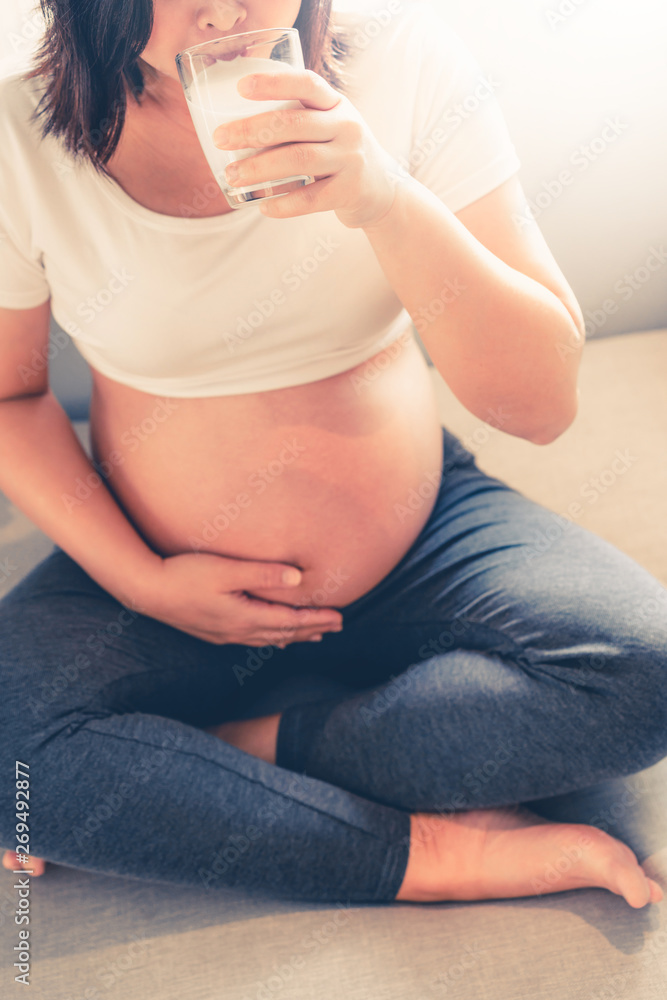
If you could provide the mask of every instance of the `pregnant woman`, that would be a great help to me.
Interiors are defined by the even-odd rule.
[[[439,424],[431,379],[411,323],[452,391],[479,420],[540,446],[552,442],[574,421],[584,334],[581,310],[528,211],[517,173],[520,165],[492,90],[463,44],[426,2],[331,15],[329,0],[109,0],[74,10],[69,0],[47,0],[47,36],[31,73],[3,79],[0,119],[0,487],[56,544],[53,550],[0,603],[3,775],[21,761],[30,776],[30,858],[129,877],[190,885],[257,888],[294,899],[370,901],[504,898],[600,885],[638,908],[662,897],[630,846],[593,824],[549,821],[529,804],[639,772],[667,757],[667,612],[639,615],[661,588],[649,573],[602,539],[573,524],[541,552],[535,544],[553,522],[550,512],[478,469],[473,455]],[[297,74],[257,74],[241,86],[254,99],[300,100],[304,110],[257,114],[214,133],[220,148],[257,148],[231,179],[236,186],[302,172],[315,179],[299,191],[233,211],[214,182],[193,127],[176,71],[176,52],[215,37],[276,26],[299,28],[308,70]],[[50,311],[91,366],[91,461],[49,388],[46,367]],[[260,705],[277,685],[307,676],[325,685],[270,715]],[[5,776],[2,787],[0,843],[15,849],[15,788]],[[543,879],[566,856],[559,880]]]

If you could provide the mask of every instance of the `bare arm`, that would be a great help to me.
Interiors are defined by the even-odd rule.
[[[538,444],[549,443],[569,426],[577,412],[577,375],[585,340],[582,312],[535,222],[531,220],[522,188],[516,176],[454,215],[434,194],[413,179],[399,185],[392,209],[377,223],[364,229],[389,281],[411,316],[435,366],[464,406],[485,421],[491,411],[503,413],[502,430]]]
[[[65,412],[49,389],[47,366],[36,372],[31,360],[37,353],[46,358],[49,331],[50,305],[48,301],[34,308],[22,310],[0,309],[0,488],[10,500],[97,582],[122,603],[139,605],[137,584],[159,566],[162,558],[148,547],[131,525],[102,481],[82,504],[67,504],[65,497],[72,494],[78,476],[84,480],[96,471],[79,441]]]
[[[84,480],[95,471],[80,443],[64,410],[50,391],[36,395],[0,399],[0,489],[47,535],[97,582],[122,603],[139,608],[142,600],[136,588],[161,564],[161,557],[147,546],[132,526],[98,475],[99,485],[92,489],[89,497],[79,504],[68,503],[66,497],[72,496],[77,476]]]

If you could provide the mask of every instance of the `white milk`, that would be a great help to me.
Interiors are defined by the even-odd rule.
[[[225,167],[231,162],[273,147],[267,146],[245,149],[223,150],[214,145],[212,136],[215,129],[224,123],[280,109],[302,108],[301,102],[297,100],[285,101],[266,100],[260,101],[244,98],[237,92],[237,81],[243,77],[256,72],[272,73],[291,70],[290,65],[266,58],[238,57],[228,62],[219,60],[199,73],[185,91],[190,111],[198,137],[214,176],[223,189],[230,189],[223,172]],[[276,146],[286,140],[281,138],[279,129],[275,134]]]

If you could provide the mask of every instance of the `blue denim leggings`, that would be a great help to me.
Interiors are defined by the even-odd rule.
[[[446,812],[523,803],[550,818],[597,824],[630,844],[641,860],[667,845],[667,592],[653,576],[602,538],[558,516],[478,469],[473,455],[443,427],[444,468],[432,514],[407,554],[375,588],[343,609],[343,632],[281,648],[209,643],[121,606],[58,546],[0,602],[1,734],[0,844],[14,846],[14,760],[30,765],[31,853],[61,864],[125,877],[307,900],[377,902],[393,900],[403,880],[409,852],[410,812]],[[280,721],[276,765],[263,762],[202,730],[225,720],[263,715],[267,696],[309,677],[311,688],[286,704]]]

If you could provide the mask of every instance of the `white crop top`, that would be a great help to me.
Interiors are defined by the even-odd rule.
[[[44,86],[40,80],[24,80],[18,71],[0,81],[0,307],[22,309],[34,307],[50,298],[53,316],[92,368],[119,382],[156,395],[194,397],[249,393],[308,383],[337,374],[363,362],[411,328],[411,320],[385,276],[363,230],[343,227],[332,210],[284,220],[267,218],[252,204],[218,217],[195,217],[205,193],[196,192],[180,218],[160,214],[136,203],[114,180],[98,175],[87,161],[76,162],[52,135],[41,141],[38,125],[28,122]],[[461,39],[426,0],[379,0],[376,5],[335,15],[350,28],[354,48],[348,60],[349,97],[386,151],[454,212],[487,194],[521,168],[490,81]]]

